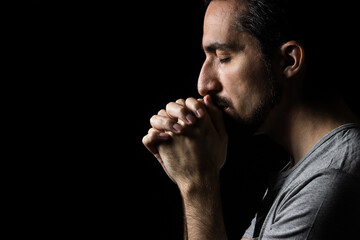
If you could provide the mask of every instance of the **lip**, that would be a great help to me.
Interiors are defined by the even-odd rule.
[[[222,104],[216,103],[215,105],[222,111],[224,112],[229,110],[229,105]]]
[[[229,105],[226,100],[222,98],[217,96],[213,96],[213,101],[216,106],[222,109],[230,108],[229,107]]]
[[[224,114],[228,114],[229,115],[231,111],[230,112],[230,107],[227,105],[221,105],[223,106],[218,106]]]
[[[218,105],[218,106],[220,109],[225,110],[229,108],[229,106],[227,105]]]
[[[231,110],[229,106],[227,106],[223,108],[223,112],[229,115],[231,115]]]

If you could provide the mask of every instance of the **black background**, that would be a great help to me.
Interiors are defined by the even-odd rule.
[[[180,98],[199,97],[196,89],[197,79],[204,57],[201,48],[202,27],[204,7],[201,1],[190,1],[180,2],[172,1],[160,2],[156,1],[109,4],[90,3],[73,5],[46,6],[46,11],[38,10],[32,12],[33,21],[21,23],[28,30],[29,56],[38,56],[40,60],[35,63],[31,57],[25,60],[32,63],[29,72],[42,81],[32,81],[32,86],[36,88],[34,111],[45,117],[34,119],[41,130],[41,146],[35,146],[44,162],[39,164],[35,184],[30,184],[30,199],[23,209],[30,212],[28,222],[33,221],[31,215],[41,219],[28,230],[41,235],[44,228],[49,236],[95,237],[105,239],[144,239],[173,240],[182,239],[183,227],[182,202],[177,187],[167,176],[157,161],[142,144],[141,140],[150,127],[149,119],[169,102]],[[228,159],[221,173],[223,209],[229,239],[239,239],[251,220],[265,190],[266,172],[270,168],[269,161],[277,159],[280,164],[287,160],[287,156],[278,145],[263,137],[247,140],[240,138],[235,129],[230,135]],[[357,107],[358,100],[355,87],[350,87],[347,97],[353,108]],[[353,69],[347,74],[356,73],[356,64],[352,64]]]
[[[68,216],[65,221],[79,234],[122,237],[133,239],[141,239],[146,238],[174,240],[183,238],[183,222],[182,203],[177,187],[167,176],[155,158],[146,150],[141,141],[150,127],[149,119],[169,102],[180,98],[199,97],[196,86],[198,76],[204,57],[201,47],[202,29],[204,10],[202,2],[190,1],[186,3],[154,3],[128,4],[113,10],[111,6],[102,6],[103,10],[90,11],[88,19],[81,15],[77,22],[80,26],[71,28],[80,41],[72,48],[78,58],[67,60],[71,62],[76,61],[75,66],[76,80],[72,75],[74,91],[71,99],[75,98],[74,103],[70,103],[73,116],[70,138],[66,141],[76,154],[65,168],[71,175],[64,190],[65,202],[64,209]],[[223,169],[221,177],[224,213],[229,239],[239,239],[254,215],[256,207],[264,192],[265,165],[264,161],[273,151],[262,142],[232,139],[229,145],[229,160]],[[263,151],[254,148],[259,145]]]

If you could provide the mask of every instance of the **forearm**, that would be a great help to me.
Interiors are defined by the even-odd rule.
[[[154,155],[159,161],[167,174],[178,186],[183,199],[185,223],[185,239],[190,240],[226,240],[226,233],[223,220],[220,189],[219,182],[219,173],[221,168],[224,164],[226,159],[228,137],[224,124],[221,110],[213,104],[211,97],[207,95],[201,101],[193,98],[189,98],[185,101],[181,99],[170,103],[166,107],[166,111],[162,110],[150,120],[152,127],[143,139],[143,143]],[[182,130],[174,131],[174,125],[180,123]],[[189,124],[189,114],[193,115]],[[163,134],[168,135],[165,139]]]
[[[214,239],[219,240],[226,240],[226,230],[224,225],[221,202],[220,186],[217,178],[209,180],[203,181],[199,184],[195,184],[187,187],[180,190],[183,200],[185,221],[184,219],[185,240],[210,240]]]

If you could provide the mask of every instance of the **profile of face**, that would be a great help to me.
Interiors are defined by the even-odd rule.
[[[212,1],[209,5],[206,12],[204,20],[204,29],[202,43],[206,57],[201,70],[198,81],[198,91],[201,96],[211,95],[216,105],[223,109],[225,114],[238,121],[245,126],[249,126],[255,130],[260,127],[273,107],[278,101],[280,92],[273,73],[271,69],[271,64],[263,57],[257,40],[251,35],[245,32],[242,32],[235,28],[234,21],[239,11],[243,11],[245,7],[233,0],[228,1]]]

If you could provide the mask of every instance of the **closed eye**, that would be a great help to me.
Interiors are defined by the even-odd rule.
[[[229,62],[231,58],[229,57],[225,58],[219,59],[220,63],[225,63]]]

